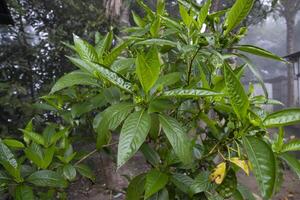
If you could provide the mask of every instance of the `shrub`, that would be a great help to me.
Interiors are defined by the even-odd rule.
[[[131,179],[126,194],[127,200],[143,199],[253,199],[252,193],[238,182],[236,174],[240,169],[248,176],[251,170],[254,174],[264,199],[270,199],[280,188],[282,180],[281,163],[285,161],[299,176],[300,172],[300,162],[287,152],[300,150],[300,141],[296,140],[284,142],[284,126],[295,124],[300,121],[300,109],[288,109],[269,114],[262,106],[268,104],[281,104],[277,101],[269,99],[263,82],[251,61],[244,53],[248,53],[285,62],[281,58],[263,49],[250,45],[241,45],[237,44],[247,31],[246,27],[239,26],[252,8],[254,0],[237,0],[231,9],[209,13],[211,0],[206,1],[201,7],[181,1],[179,8],[181,21],[170,18],[164,8],[164,1],[158,0],[155,13],[141,1],[137,1],[145,11],[144,18],[133,13],[134,20],[137,26],[126,29],[127,37],[116,38],[111,31],[104,38],[97,33],[94,46],[74,34],[74,45],[69,45],[77,54],[68,59],[80,69],[61,77],[53,87],[49,96],[43,98],[57,110],[64,111],[70,110],[75,115],[62,118],[67,121],[86,113],[97,113],[94,118],[93,126],[97,135],[96,149],[108,148],[112,143],[112,134],[118,134],[117,168],[121,167],[140,150],[151,167],[148,172],[139,175]],[[42,186],[31,181],[33,174],[24,178],[10,168],[15,166],[16,162],[4,142],[0,142],[2,148],[0,162],[6,170],[2,176],[12,176],[19,185],[16,190],[16,195],[30,187],[26,183]],[[85,101],[75,107],[63,101],[53,100],[69,88],[79,86],[89,91],[84,97]],[[265,92],[263,96],[255,96],[251,84],[247,92],[240,81],[246,68],[250,69],[257,78]],[[37,145],[48,147],[41,143],[40,137],[24,130],[26,145],[25,151],[26,159],[30,160],[40,169],[48,169],[46,165],[40,165],[28,156],[27,149]],[[59,159],[63,164],[63,170],[49,166],[54,172],[68,180],[72,180],[76,174],[70,178],[64,170],[66,166],[76,172],[76,163],[68,165],[64,160]],[[278,128],[278,134],[269,132],[268,128]]]

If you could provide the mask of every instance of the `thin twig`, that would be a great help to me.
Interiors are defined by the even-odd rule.
[[[195,58],[199,52],[201,48],[201,46],[199,46],[196,52],[193,56],[188,65],[188,68],[187,81],[188,86],[190,83],[190,78],[192,69],[192,65]]]
[[[98,149],[94,149],[94,150],[90,152],[75,163],[75,165],[77,165],[84,161],[85,160],[92,155],[98,151]],[[118,142],[114,142],[116,143],[106,144],[108,145],[104,145],[101,147],[107,147],[112,146],[118,144]]]

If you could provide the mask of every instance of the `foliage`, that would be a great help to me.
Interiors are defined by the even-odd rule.
[[[69,181],[75,180],[77,173],[94,181],[95,178],[88,166],[75,161],[81,158],[74,152],[69,136],[69,129],[53,124],[48,124],[41,134],[34,131],[32,121],[27,124],[26,128],[21,130],[23,133],[23,141],[11,138],[0,139],[0,164],[3,166],[4,170],[0,170],[0,184],[1,192],[9,191],[11,195],[16,199],[32,200],[36,198],[41,199],[52,199],[56,196],[65,195],[62,189],[67,187]],[[58,192],[54,192],[51,188],[57,188]]]
[[[80,69],[63,76],[54,85],[49,95],[42,97],[43,101],[40,105],[57,113],[62,119],[61,125],[41,134],[33,132],[31,122],[23,131],[25,144],[19,141],[3,140],[0,150],[0,162],[3,167],[3,187],[11,187],[7,180],[13,179],[18,186],[11,190],[16,197],[25,192],[31,199],[33,195],[31,186],[65,187],[68,181],[74,180],[77,172],[90,178],[78,164],[83,160],[73,161],[77,159],[69,139],[68,128],[72,129],[82,123],[90,123],[93,116],[93,128],[96,134],[96,150],[110,147],[114,142],[114,135],[120,133],[118,141],[117,165],[119,169],[140,150],[151,167],[149,171],[132,178],[126,193],[128,199],[225,199],[229,198],[242,199],[253,199],[252,193],[239,184],[235,173],[242,169],[248,175],[250,170],[255,174],[263,199],[271,199],[280,186],[282,177],[280,171],[281,163],[286,162],[299,176],[299,161],[287,152],[299,149],[298,141],[283,142],[284,131],[282,127],[300,122],[300,109],[290,109],[268,114],[261,105],[277,102],[261,96],[254,96],[252,89],[246,91],[241,81],[245,67],[250,67],[259,80],[261,79],[243,52],[278,60],[282,59],[268,51],[254,46],[246,45],[236,45],[245,34],[247,27],[239,28],[240,24],[250,11],[254,0],[237,0],[231,9],[209,13],[210,1],[205,2],[202,7],[196,7],[186,2],[181,2],[180,9],[181,20],[172,19],[165,10],[165,1],[158,1],[155,12],[141,1],[137,1],[145,11],[145,17],[135,15],[134,19],[137,26],[126,29],[128,36],[119,39],[111,31],[104,36],[96,35],[94,45],[74,35],[74,45],[67,45],[77,53],[67,58]],[[21,173],[21,165],[29,161],[35,166],[34,171],[25,175]],[[270,139],[268,128],[279,127],[278,137]],[[18,154],[8,148],[10,143],[11,148],[22,147]],[[26,155],[17,160],[14,155]],[[51,182],[49,176],[59,181]],[[233,62],[233,58],[238,58],[240,62]]]

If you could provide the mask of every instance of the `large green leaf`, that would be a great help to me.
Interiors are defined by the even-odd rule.
[[[81,85],[96,86],[100,86],[96,79],[94,78],[90,75],[81,71],[74,71],[72,72],[67,74],[60,78],[55,84],[52,88],[50,93],[54,93],[65,88],[70,87],[76,85]]]
[[[284,61],[284,62],[286,61],[282,58],[274,54],[273,53],[261,48],[251,45],[238,45],[231,48],[235,49],[245,52],[253,54],[259,56],[276,60],[280,61]]]
[[[280,158],[284,160],[297,175],[300,179],[300,163],[298,159],[294,156],[288,153],[282,153],[281,155],[280,153]]]
[[[236,0],[236,1],[229,11],[228,12],[226,17],[224,26],[225,28],[224,34],[226,35],[237,26],[239,25],[242,20],[246,17],[252,8],[254,1],[255,0]]]
[[[147,199],[154,194],[163,188],[164,188],[168,181],[168,175],[155,169],[154,169],[147,173],[145,187],[145,194],[144,198]]]
[[[208,0],[208,2],[207,0],[201,9],[198,16],[197,22],[200,29],[201,29],[208,15],[212,0]]]
[[[247,95],[244,90],[243,86],[230,67],[226,62],[224,65],[224,67],[225,83],[227,92],[230,99],[230,102],[234,110],[238,117],[242,119],[246,116],[248,107],[249,107],[249,101]]]
[[[122,166],[126,162],[136,153],[145,140],[150,129],[151,125],[151,119],[149,115],[145,110],[140,110],[142,111],[135,112],[129,115],[129,116],[125,121],[122,127],[119,140],[118,149],[117,164],[118,168]]]
[[[40,170],[42,171],[37,171],[30,175],[26,180],[26,181],[31,183],[37,186],[46,187],[60,187],[64,188],[67,187],[67,182],[61,175],[56,172],[48,170]]]
[[[15,200],[32,200],[36,199],[34,197],[32,188],[26,185],[18,185],[15,190]]]
[[[248,136],[250,137],[244,137],[243,140],[244,146],[247,153],[249,159],[253,167],[253,171],[261,191],[262,195],[265,199],[270,199],[272,196],[274,189],[275,185],[276,171],[276,164],[275,157],[269,145],[262,140],[253,136]]]
[[[290,108],[292,109],[287,109],[275,112],[268,115],[264,120],[264,125],[267,127],[277,127],[291,125],[295,124],[300,122],[300,109],[294,108]]]
[[[97,128],[97,148],[100,148],[108,142],[109,142],[110,137],[109,130],[115,130],[126,118],[130,113],[134,107],[134,105],[130,103],[124,103],[126,102],[114,105],[113,105],[107,108],[103,113],[102,118]]]
[[[148,93],[157,80],[159,76],[160,70],[160,65],[161,65],[158,51],[156,47],[154,45],[149,51],[146,56],[146,58],[143,54],[139,54],[136,59],[136,73],[143,88],[146,94],[147,93]]]
[[[98,60],[97,54],[93,46],[87,42],[78,37],[79,36],[73,35],[74,42],[75,46],[77,52],[81,58],[81,59],[90,61],[95,62],[99,61]]]
[[[191,164],[193,159],[192,158],[192,149],[191,142],[188,137],[187,134],[180,123],[173,118],[165,115],[159,115],[160,123],[166,135],[176,154],[181,161],[185,164]]]
[[[199,97],[214,96],[219,96],[223,94],[221,93],[215,92],[211,90],[205,89],[173,89],[175,90],[166,91],[162,93],[162,97],[170,97],[187,98]]]
[[[130,182],[126,192],[126,200],[140,200],[143,193],[144,193],[144,189],[146,180],[146,174],[141,174],[133,178]]]
[[[296,139],[292,140],[284,144],[283,145],[281,150],[282,152],[293,151],[300,151],[300,141],[299,139]]]

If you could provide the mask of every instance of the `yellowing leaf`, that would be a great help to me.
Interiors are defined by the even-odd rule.
[[[237,157],[232,157],[234,158],[230,158],[229,161],[233,163],[239,167],[244,170],[244,171],[249,177],[249,167],[246,161],[245,160],[241,160]]]
[[[227,163],[223,162],[221,163],[215,168],[213,172],[210,176],[211,181],[213,181],[217,184],[221,184],[223,181],[225,177],[226,173],[226,164]]]

